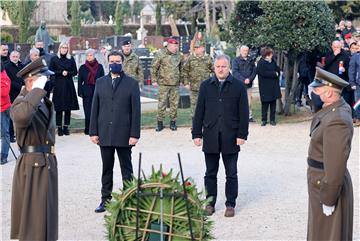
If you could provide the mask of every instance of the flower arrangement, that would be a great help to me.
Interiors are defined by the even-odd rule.
[[[203,194],[197,190],[196,186],[191,178],[187,178],[184,185],[179,180],[179,172],[173,178],[173,173],[172,169],[167,173],[162,170],[162,165],[160,169],[156,171],[153,166],[151,175],[147,177],[143,173],[143,180],[141,180],[139,192],[139,201],[137,198],[138,182],[135,178],[131,181],[126,183],[124,190],[120,190],[120,193],[113,193],[113,199],[107,204],[106,209],[111,214],[105,216],[107,231],[107,239],[113,241],[160,240],[160,232],[158,228],[162,219],[164,240],[169,241],[202,240],[204,241],[212,239],[211,232],[212,222],[207,219],[204,209],[209,200],[202,199]],[[185,198],[184,191],[184,186],[186,190],[188,203]],[[136,227],[138,227],[138,239],[136,239]],[[190,232],[190,224],[189,220],[191,220],[192,238]],[[162,203],[160,200],[160,192],[162,195]],[[139,203],[139,207],[137,208],[137,203]],[[137,211],[138,209],[138,220],[137,217]]]

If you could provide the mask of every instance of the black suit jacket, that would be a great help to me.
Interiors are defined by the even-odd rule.
[[[218,79],[214,76],[204,81],[200,87],[197,105],[193,121],[192,134],[193,139],[198,138],[203,138],[203,151],[206,153],[217,153],[221,152],[225,154],[235,153],[240,151],[240,147],[236,143],[236,138],[247,139],[249,122],[249,111],[246,86],[240,80],[236,79],[230,74],[224,82],[220,92]],[[219,132],[221,132],[221,139],[219,139]]]
[[[120,76],[116,80],[117,84],[114,90],[112,86],[112,79],[110,74],[96,80],[95,88],[91,113],[89,135],[92,136],[99,136],[99,145],[102,146],[129,147],[128,141],[130,137],[140,138],[140,107],[140,94],[138,84],[136,80],[128,76],[122,72]]]
[[[12,103],[13,102],[19,94],[23,85],[25,84],[23,79],[16,76],[17,74],[24,66],[21,62],[18,62],[18,65],[14,64],[14,63],[10,61],[5,65],[5,69],[7,74],[11,81],[10,98]]]

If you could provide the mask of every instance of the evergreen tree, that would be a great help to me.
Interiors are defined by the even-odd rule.
[[[73,0],[71,6],[71,35],[74,36],[79,36],[80,34],[81,28],[80,11],[80,4],[79,0]]]
[[[117,3],[115,13],[115,34],[118,35],[122,35],[123,33],[123,18],[122,5],[121,0],[118,0]]]
[[[32,4],[28,1],[21,1],[13,3],[15,6],[17,3],[18,7],[19,15],[18,15],[19,35],[19,41],[22,43],[26,42],[26,41],[29,36],[29,30],[30,20],[32,16],[32,12],[34,12],[30,10],[30,5]]]
[[[161,12],[161,2],[162,1],[158,0],[156,2],[156,17],[155,15],[156,19],[156,34],[157,36],[161,36],[162,32],[161,17],[162,19]]]

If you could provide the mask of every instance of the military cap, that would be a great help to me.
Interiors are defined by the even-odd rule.
[[[48,75],[52,75],[55,73],[48,69],[46,62],[43,58],[38,58],[38,59],[28,64],[17,73],[17,77],[25,79],[25,78],[33,76],[38,74],[48,76]]]
[[[201,40],[196,40],[194,44],[194,47],[200,47],[205,46],[205,42]]]
[[[131,44],[131,40],[124,40],[122,43],[122,45],[130,45]]]
[[[309,87],[313,87],[314,88],[323,86],[327,86],[335,88],[340,89],[340,90],[347,86],[348,86],[348,82],[347,82],[336,75],[322,69],[318,67],[316,67],[316,72],[314,81],[311,83],[310,83]]]
[[[360,35],[360,31],[355,31],[357,32],[352,33],[352,37],[359,37]]]
[[[178,43],[177,39],[173,38],[170,38],[166,41],[170,44],[178,44]]]

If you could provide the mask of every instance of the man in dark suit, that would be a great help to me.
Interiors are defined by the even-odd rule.
[[[226,199],[226,206],[225,217],[233,217],[235,213],[236,200],[238,193],[237,164],[238,154],[240,150],[240,145],[243,145],[248,136],[249,116],[249,111],[246,86],[239,80],[234,78],[230,73],[230,59],[227,55],[222,55],[217,57],[214,63],[215,76],[206,80],[201,84],[199,94],[197,105],[193,121],[192,133],[192,137],[196,146],[201,146],[203,141],[203,151],[205,155],[206,169],[204,180],[207,193],[207,198],[212,196],[212,200],[206,209],[208,215],[212,215],[215,211],[215,205],[217,194],[217,174],[219,166],[220,153],[221,153],[226,173],[226,185],[225,189]]]
[[[119,159],[123,182],[131,180],[133,174],[133,170],[131,160],[131,148],[136,145],[140,136],[140,94],[138,84],[136,80],[126,75],[122,69],[122,65],[124,58],[122,54],[117,51],[113,51],[108,56],[110,74],[100,78],[96,82],[91,113],[89,134],[92,142],[99,145],[103,164],[102,178],[101,201],[100,205],[95,210],[95,212],[105,212],[105,202],[110,200],[113,184],[113,177],[114,155],[116,150]]]
[[[11,81],[10,98],[12,104],[16,98],[19,94],[21,90],[24,85],[25,84],[23,79],[22,78],[17,76],[18,72],[25,66],[20,62],[20,53],[15,50],[11,52],[10,56],[10,60],[5,66],[5,70]],[[16,142],[15,134],[12,119],[10,119],[9,131],[10,137],[10,142],[13,142],[12,143]]]

